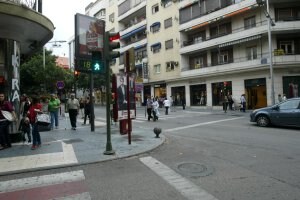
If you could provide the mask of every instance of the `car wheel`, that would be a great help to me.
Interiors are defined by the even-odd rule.
[[[264,115],[259,115],[261,116],[258,116],[256,121],[258,126],[263,127],[269,126],[270,122],[270,121],[268,117]]]

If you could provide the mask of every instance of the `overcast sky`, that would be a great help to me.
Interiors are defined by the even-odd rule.
[[[68,43],[69,39],[74,35],[74,15],[77,13],[85,14],[85,7],[94,0],[43,0],[43,14],[51,20],[54,25],[55,29],[54,31],[54,35],[51,41],[58,41],[63,40],[68,41],[60,44],[63,46],[57,48],[53,48],[52,45],[54,43],[47,44],[46,47],[48,49],[52,49],[54,54],[58,56],[62,56],[69,57]]]

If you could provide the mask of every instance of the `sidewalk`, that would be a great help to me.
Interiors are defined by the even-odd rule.
[[[107,137],[106,132],[106,124],[98,120],[95,121],[95,132],[91,132],[89,125],[82,126],[82,121],[80,118],[77,122],[77,131],[71,130],[69,119],[65,120],[65,117],[60,117],[59,125],[59,129],[55,129],[51,131],[44,132],[40,132],[42,141],[42,147],[36,150],[30,150],[31,145],[20,143],[14,143],[12,148],[7,149],[0,151],[0,176],[5,175],[29,171],[34,171],[42,169],[49,169],[68,166],[73,166],[110,160],[128,157],[150,151],[161,145],[165,140],[164,136],[160,134],[160,138],[155,138],[154,130],[139,128],[133,130],[131,134],[131,145],[128,144],[128,135],[120,135],[119,130],[119,126],[115,124],[111,125],[111,140],[112,148],[116,153],[113,155],[104,155],[104,151],[106,150]]]

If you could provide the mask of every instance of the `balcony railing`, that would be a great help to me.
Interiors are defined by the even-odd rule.
[[[1,1],[14,3],[16,4],[23,5],[29,8],[36,10],[36,6],[37,0],[3,0]]]
[[[268,64],[269,53],[264,53],[262,54],[258,54],[254,57],[239,57],[229,58],[225,61],[227,62],[221,61],[215,61],[212,63],[198,65],[188,66],[184,68],[181,68],[181,72],[185,71],[194,70],[198,70],[204,68],[211,67],[228,64],[239,63],[245,62],[256,61],[258,60],[260,64]],[[296,62],[300,62],[300,52],[294,52],[291,54],[286,54],[288,55],[283,54],[279,55],[280,54],[274,53],[278,50],[274,50],[273,53],[274,57],[273,58],[273,64],[291,63]]]

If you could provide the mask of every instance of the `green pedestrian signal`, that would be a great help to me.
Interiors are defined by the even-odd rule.
[[[102,53],[99,51],[93,51],[92,54],[92,73],[103,73],[104,75],[105,71],[105,70],[103,62]]]

